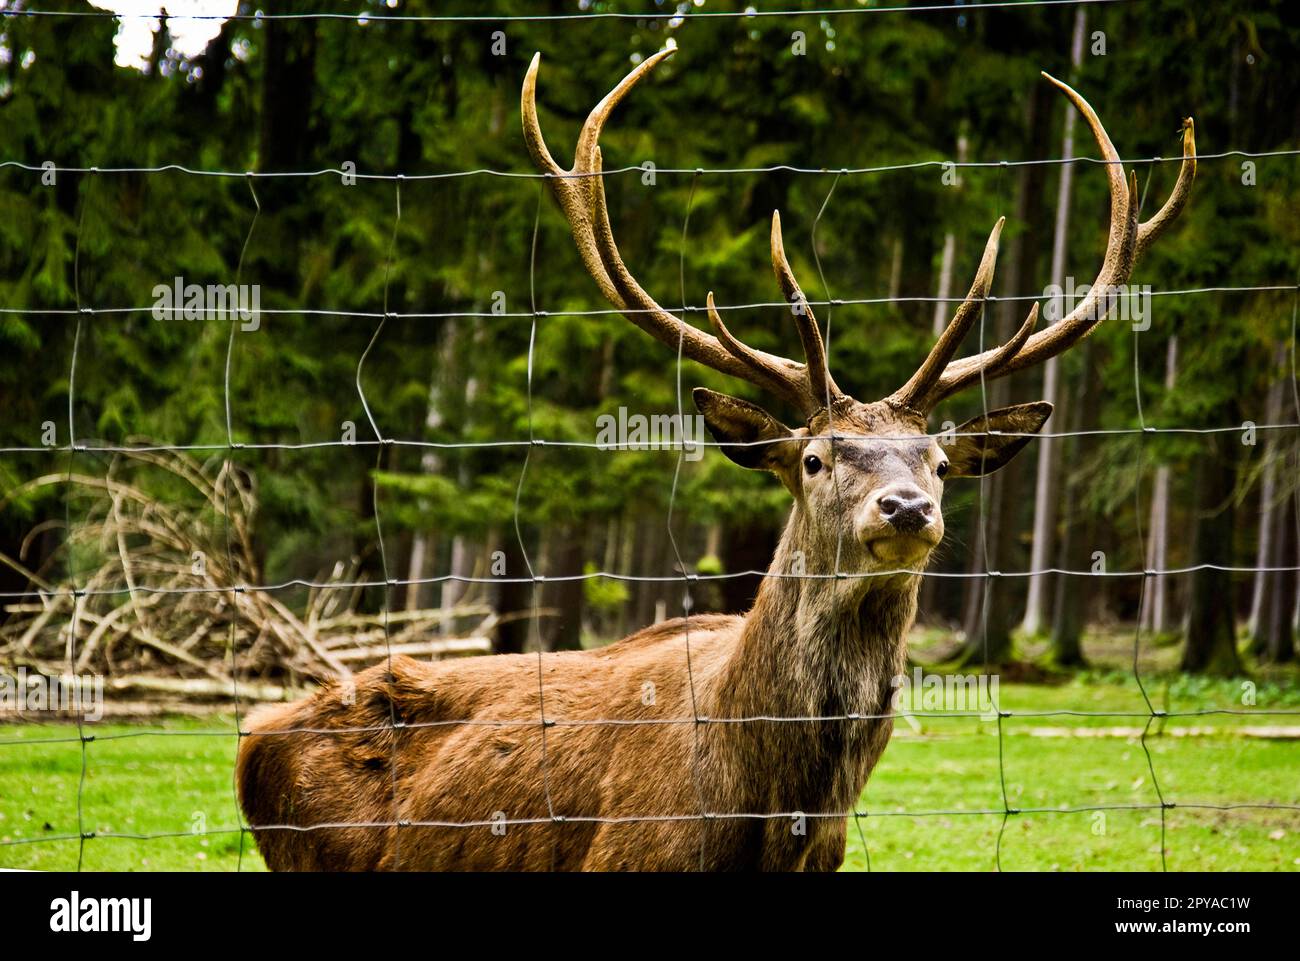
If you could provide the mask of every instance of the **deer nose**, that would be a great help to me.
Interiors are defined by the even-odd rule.
[[[904,488],[891,491],[879,497],[878,504],[881,517],[897,530],[903,533],[917,533],[932,522],[934,505],[930,498],[917,488]]]

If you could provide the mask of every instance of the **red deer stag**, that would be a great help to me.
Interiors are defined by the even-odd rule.
[[[595,107],[579,133],[573,169],[562,171],[543,142],[534,98],[539,59],[535,57],[522,84],[522,120],[528,150],[550,180],[587,269],[606,298],[636,326],[691,360],[753,384],[796,409],[805,422],[793,430],[751,402],[699,388],[693,398],[725,455],[739,465],[774,472],[793,496],[793,510],[752,609],[743,616],[700,615],[661,623],[597,650],[496,656],[428,664],[400,656],[297,702],[264,708],[251,718],[239,752],[237,777],[242,804],[266,863],[273,869],[338,870],[413,869],[836,869],[845,857],[847,819],[891,734],[891,680],[905,670],[905,636],[915,617],[920,573],[944,532],[939,503],[946,480],[985,474],[1006,464],[1042,427],[1052,408],[1041,402],[1002,408],[967,422],[943,445],[927,434],[926,417],[940,400],[967,386],[1029,367],[1067,349],[1094,329],[1144,248],[1169,226],[1185,203],[1195,172],[1193,129],[1185,120],[1182,166],[1170,199],[1149,221],[1139,222],[1136,190],[1092,107],[1070,87],[1049,77],[1088,122],[1103,155],[1109,185],[1110,225],[1104,260],[1089,294],[1056,324],[1036,333],[1037,304],[1008,343],[954,360],[989,293],[1002,220],[992,229],[970,291],[920,367],[902,387],[882,400],[865,404],[842,392],[827,369],[820,331],[785,254],[778,215],[772,219],[771,252],[776,278],[792,310],[806,363],[751,349],[727,329],[709,297],[710,336],[659,306],[628,270],[613,238],[604,194],[598,138],[612,110],[670,51],[645,59]]]

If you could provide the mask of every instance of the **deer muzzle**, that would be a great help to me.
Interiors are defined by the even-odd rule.
[[[858,528],[859,539],[878,561],[903,562],[923,559],[943,538],[943,523],[939,509],[933,498],[912,484],[897,484],[873,493],[859,519]]]

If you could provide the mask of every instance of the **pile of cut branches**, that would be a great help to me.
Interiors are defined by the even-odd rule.
[[[48,675],[102,675],[107,690],[150,701],[159,698],[210,704],[240,700],[276,700],[301,694],[312,682],[341,677],[398,653],[429,659],[490,651],[490,630],[513,615],[498,615],[487,604],[463,603],[450,609],[362,611],[357,561],[337,564],[310,588],[304,609],[295,611],[262,583],[253,545],[257,501],[254,477],[224,457],[202,462],[180,451],[134,450],[113,455],[105,475],[56,472],[29,481],[0,496],[0,510],[56,486],[77,497],[67,519],[35,525],[17,557],[0,556],[0,561],[28,578],[30,594],[4,604],[0,631],[0,670],[12,674],[18,667]],[[31,570],[25,563],[41,533],[66,526],[59,545]]]

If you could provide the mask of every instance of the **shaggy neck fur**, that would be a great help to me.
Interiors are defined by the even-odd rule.
[[[789,577],[802,550],[804,557],[834,557],[834,545],[815,544],[816,534],[800,506],[796,506],[768,573],[764,581],[753,609],[746,617],[739,644],[718,678],[712,710],[717,717],[835,717],[889,714],[893,678],[905,670],[905,635],[915,616],[920,577],[914,575],[881,577]],[[758,811],[842,812],[852,809],[893,728],[891,717],[808,722],[792,721],[707,725],[713,738],[707,752],[726,760],[733,777],[731,798],[742,797]],[[786,824],[776,824],[768,831],[773,843],[785,844]],[[806,573],[833,573],[833,561],[824,572],[807,565]]]
[[[828,544],[818,543],[803,510],[797,505],[786,528],[752,610],[746,617],[738,648],[728,664],[718,692],[719,707],[739,715],[826,716],[853,713],[886,713],[891,678],[901,672],[905,661],[904,638],[915,617],[920,577],[915,575],[833,577],[833,561],[818,570],[809,558],[835,558],[835,537]],[[818,576],[792,576],[799,572]]]

